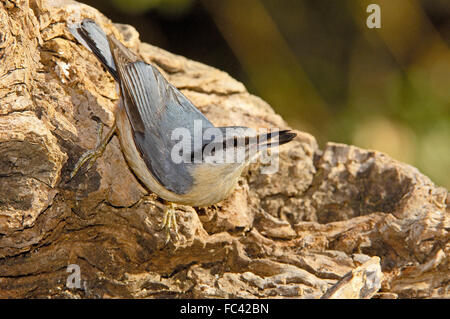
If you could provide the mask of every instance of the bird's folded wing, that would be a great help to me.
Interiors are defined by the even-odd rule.
[[[213,126],[211,122],[176,88],[170,84],[156,68],[141,61],[118,66],[118,70],[124,95],[128,96],[125,105],[132,125],[135,129],[134,136],[136,145],[148,167],[161,184],[171,191],[180,194],[186,193],[193,184],[191,173],[192,163],[175,163],[172,158],[172,149],[179,141],[172,138],[172,133],[178,129],[188,135],[182,138],[190,138],[190,146],[194,147],[194,134],[203,134],[204,130]]]

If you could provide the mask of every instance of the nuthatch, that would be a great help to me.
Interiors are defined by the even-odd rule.
[[[234,189],[243,170],[254,156],[249,155],[254,151],[281,145],[290,141],[297,135],[287,130],[251,136],[246,131],[230,130],[238,128],[249,129],[245,127],[215,127],[179,90],[169,83],[155,67],[146,63],[112,36],[107,36],[95,22],[86,18],[82,22],[70,25],[69,29],[75,38],[95,55],[119,84],[121,96],[115,115],[115,121],[111,130],[101,142],[101,132],[97,149],[86,152],[77,163],[71,175],[72,178],[84,163],[89,161],[89,169],[95,161],[103,152],[112,135],[117,132],[125,158],[135,174],[147,188],[169,203],[166,207],[162,226],[167,230],[167,243],[170,239],[170,228],[173,227],[178,237],[178,231],[173,203],[194,206],[207,206],[218,202],[229,196]],[[189,136],[200,134],[200,142],[192,141],[183,144],[189,151],[181,155],[182,160],[174,160],[174,155],[180,155],[172,150],[181,145],[173,138],[173,134],[177,129],[181,132],[187,132]],[[206,149],[213,149],[210,154],[214,155],[217,150],[245,152],[244,160],[238,161],[210,160],[211,156],[203,154]]]

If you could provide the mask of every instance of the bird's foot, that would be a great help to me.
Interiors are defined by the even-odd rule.
[[[176,211],[174,207],[174,204],[170,203],[166,206],[164,213],[163,221],[162,223],[161,230],[165,230],[167,235],[166,240],[164,246],[166,246],[169,242],[171,238],[171,231],[172,229],[175,233],[176,242],[180,240],[180,237],[178,231],[178,227],[176,219]]]
[[[112,128],[104,139],[102,139],[103,129],[103,124],[100,122],[97,134],[97,143],[95,148],[91,150],[86,151],[79,159],[70,175],[71,180],[78,172],[81,167],[88,161],[87,171],[91,168],[98,158],[102,156],[103,152],[104,152],[109,141],[114,133],[116,129],[116,125],[115,122]]]

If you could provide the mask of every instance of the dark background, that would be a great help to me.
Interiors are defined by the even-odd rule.
[[[414,165],[440,185],[450,188],[450,0],[384,0],[380,1],[348,0],[333,1],[323,0],[81,0],[85,3],[97,8],[114,22],[133,25],[139,32],[142,40],[167,50],[221,69],[245,84],[249,92],[264,98],[292,127],[314,134],[322,147],[326,141],[340,142],[382,151],[397,159]],[[381,29],[369,29],[365,23],[369,14],[365,10],[370,3],[377,3],[381,9]]]

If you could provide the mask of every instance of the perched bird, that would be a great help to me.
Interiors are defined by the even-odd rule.
[[[243,170],[260,150],[290,142],[297,134],[286,130],[251,136],[247,127],[216,127],[176,88],[167,81],[155,66],[146,63],[114,37],[107,35],[93,20],[85,19],[78,23],[69,25],[69,29],[73,36],[96,56],[119,84],[121,97],[115,115],[115,122],[107,136],[101,141],[101,135],[96,149],[86,152],[80,159],[72,172],[71,177],[75,176],[82,165],[89,161],[89,169],[95,161],[103,152],[112,135],[117,132],[125,158],[135,174],[148,189],[167,201],[162,227],[167,231],[167,243],[170,239],[170,228],[174,228],[178,237],[178,231],[173,203],[199,207],[214,204],[226,198],[234,189]],[[219,151],[244,153],[243,160],[224,160]],[[173,137],[176,132],[187,134],[182,141]],[[194,135],[200,135],[200,140],[196,139]]]

